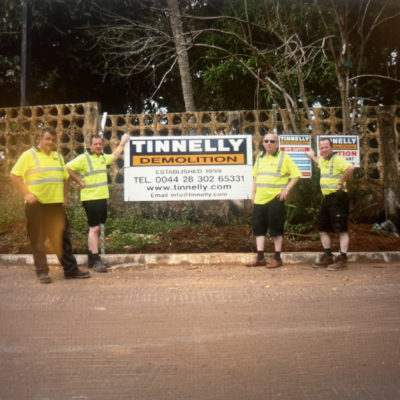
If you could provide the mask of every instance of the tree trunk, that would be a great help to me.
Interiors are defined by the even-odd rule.
[[[184,35],[178,2],[178,0],[167,0],[171,26],[174,38],[180,74],[184,101],[186,112],[196,111],[193,93],[192,81],[186,41]]]
[[[396,225],[397,228],[400,232],[400,181],[397,158],[397,150],[399,146],[398,140],[396,136],[394,112],[392,106],[385,106],[378,112],[378,118],[381,152],[380,157],[382,161],[384,192],[385,214],[386,220],[389,220]]]
[[[342,114],[343,134],[351,134],[352,132],[350,120],[350,111],[349,96],[349,92],[348,77],[345,72],[341,71],[345,68],[342,65],[337,68],[339,91],[340,91],[342,110]]]

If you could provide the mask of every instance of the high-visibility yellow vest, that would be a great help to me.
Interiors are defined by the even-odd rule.
[[[253,168],[253,176],[256,180],[256,187],[255,204],[266,204],[275,198],[286,186],[291,178],[296,178],[301,176],[300,170],[289,155],[278,150],[272,155],[268,155],[258,156]]]
[[[81,190],[80,195],[81,201],[105,199],[109,197],[107,170],[107,166],[111,164],[114,158],[113,154],[102,154],[98,155],[93,153],[85,152],[66,164],[70,169],[79,173],[86,186]]]
[[[320,169],[320,185],[323,195],[327,195],[335,192],[339,189],[337,187],[340,179],[345,171],[350,167],[351,167],[351,163],[346,160],[342,157],[337,154],[338,153],[334,153],[327,161],[323,158],[319,159],[318,165]],[[343,189],[346,190],[346,188]]]
[[[64,180],[68,178],[68,174],[65,169],[63,157],[58,152],[52,151],[48,156],[46,153],[35,148],[31,148],[22,154],[11,171],[11,173],[22,178],[25,185],[30,192],[35,195],[39,202],[43,204],[54,203],[64,203]]]

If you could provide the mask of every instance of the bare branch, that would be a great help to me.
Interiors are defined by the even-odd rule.
[[[400,80],[389,76],[377,74],[361,74],[348,79],[351,81],[356,80],[363,77],[370,78],[375,78],[388,80],[400,83]]]

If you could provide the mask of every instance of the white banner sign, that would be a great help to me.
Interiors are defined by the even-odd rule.
[[[319,142],[323,139],[330,139],[333,147],[333,151],[337,153],[353,164],[353,166],[358,167],[360,166],[360,152],[359,139],[358,135],[317,135],[318,140],[317,153],[318,157],[320,156],[319,151]]]
[[[124,201],[224,200],[237,199],[250,199],[252,184],[252,135],[228,135],[226,136],[207,136],[131,137],[130,141],[126,143],[124,155]]]
[[[305,153],[311,150],[311,135],[279,135],[279,146],[280,150],[285,152],[289,154],[298,167],[302,174],[302,178],[311,178],[312,168],[311,161]]]

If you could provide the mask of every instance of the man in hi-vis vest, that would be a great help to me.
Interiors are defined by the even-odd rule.
[[[318,227],[320,234],[321,242],[324,249],[324,253],[320,259],[314,263],[314,268],[325,268],[330,271],[336,271],[347,267],[347,254],[349,246],[348,224],[349,204],[346,186],[346,181],[353,175],[354,167],[346,160],[333,151],[332,141],[328,138],[322,138],[319,143],[320,158],[316,157],[314,151],[311,151],[306,153],[313,161],[317,163],[320,170],[320,185],[323,196],[319,218]],[[340,255],[334,258],[332,254],[330,232],[339,233]]]
[[[267,266],[267,268],[276,268],[282,266],[281,254],[283,238],[285,217],[285,210],[284,203],[290,191],[298,181],[301,175],[300,170],[289,155],[283,152],[278,149],[278,136],[274,134],[266,134],[263,139],[263,150],[256,160],[253,169],[253,188],[252,192],[253,212],[252,223],[254,236],[256,237],[257,257],[255,261],[245,265],[249,267]],[[268,264],[264,258],[265,235],[267,234],[268,229],[273,240],[275,253],[274,257]]]
[[[52,128],[45,128],[42,132],[38,145],[24,152],[19,158],[11,171],[10,177],[19,192],[24,196],[27,231],[31,246],[37,275],[40,283],[51,283],[47,261],[45,245],[45,238],[49,239],[55,253],[64,269],[65,279],[89,278],[91,274],[78,269],[76,259],[73,254],[65,208],[68,198],[68,187],[67,182],[68,174],[65,168],[63,157],[56,150],[56,131]]]
[[[107,167],[121,155],[125,144],[131,136],[127,133],[122,136],[119,144],[112,154],[103,154],[103,140],[101,136],[97,135],[91,135],[89,149],[66,164],[67,171],[78,184],[80,191],[80,199],[85,210],[87,216],[89,228],[88,237],[88,267],[93,269],[98,272],[107,272],[107,267],[100,258],[99,251],[100,225],[105,223],[107,218],[107,201],[109,194],[107,172]]]

